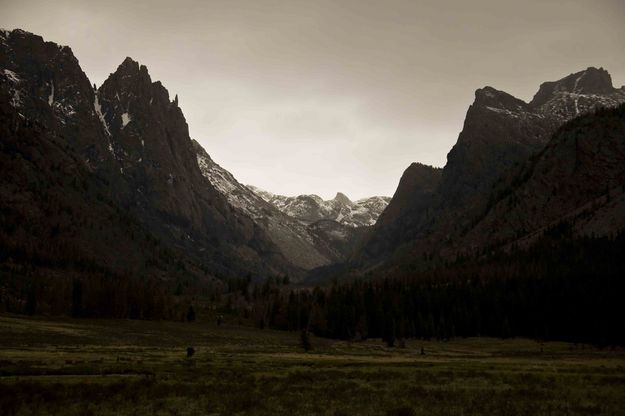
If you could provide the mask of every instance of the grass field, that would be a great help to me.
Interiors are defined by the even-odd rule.
[[[115,320],[85,320],[30,318],[0,315],[0,415],[119,415],[277,414],[372,415],[625,415],[625,351],[621,349],[597,349],[586,346],[561,343],[544,343],[523,339],[504,340],[479,338],[434,342],[408,340],[405,348],[387,348],[378,340],[347,342],[312,338],[313,350],[306,354],[299,345],[299,334],[257,329],[232,324],[156,322]],[[192,358],[185,357],[188,345],[197,351]]]

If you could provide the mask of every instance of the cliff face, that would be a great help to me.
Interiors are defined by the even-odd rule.
[[[477,249],[502,245],[509,246],[526,246],[551,229],[560,227],[577,236],[609,236],[625,227],[625,116],[625,104],[614,109],[604,110],[582,116],[562,126],[542,151],[524,164],[512,181],[501,183],[494,192],[490,200],[489,208],[479,222],[459,241],[458,248],[465,247]]]
[[[389,204],[376,223],[353,258],[354,261],[382,261],[392,255],[397,248],[413,239],[417,233],[429,219],[432,199],[441,179],[441,169],[417,163],[413,163],[404,171],[394,195]]]

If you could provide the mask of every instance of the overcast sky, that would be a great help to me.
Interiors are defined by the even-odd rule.
[[[21,28],[42,35],[45,39],[70,46],[90,80],[99,85],[128,55],[148,67],[153,80],[161,80],[173,97],[177,93],[193,139],[197,139],[214,159],[243,182],[285,195],[315,193],[327,198],[341,190],[353,199],[373,195],[392,195],[404,169],[413,161],[442,166],[462,127],[464,117],[477,89],[487,84],[529,101],[542,81],[555,80],[590,66],[602,66],[610,72],[616,87],[625,83],[625,0],[531,0],[517,1],[489,0],[266,1],[260,0],[188,1],[144,1],[0,0],[0,27],[7,29]]]

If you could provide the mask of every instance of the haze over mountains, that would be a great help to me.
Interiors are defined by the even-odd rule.
[[[625,227],[623,123],[624,87],[614,88],[607,70],[590,68],[541,85],[529,104],[493,87],[478,88],[459,137],[443,169],[415,163],[406,168],[392,199],[378,196],[352,201],[341,193],[326,201],[316,195],[282,196],[239,183],[233,175],[212,160],[208,152],[190,137],[182,109],[159,81],[153,82],[146,67],[127,57],[100,87],[91,84],[69,47],[56,45],[26,31],[0,31],[0,98],[2,138],[1,221],[0,237],[3,267],[17,284],[26,274],[49,278],[62,272],[136,276],[156,287],[171,287],[184,280],[201,288],[226,278],[288,276],[295,282],[328,269],[338,278],[376,273],[385,274],[404,268],[416,270],[439,266],[457,258],[500,248],[520,250],[548,228],[566,223],[574,235],[610,236]]]

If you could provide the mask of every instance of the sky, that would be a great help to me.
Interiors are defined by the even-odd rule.
[[[625,0],[449,0],[344,0],[269,1],[259,0],[152,1],[0,0],[0,27],[7,29],[21,28],[72,48],[88,78],[99,86],[127,55],[147,66],[153,80],[161,80],[172,98],[177,93],[192,136],[201,143],[216,162],[233,173],[240,182],[285,195],[316,194],[330,199],[339,191],[354,199],[375,195],[392,196],[404,169],[413,161],[443,167],[447,154],[456,141],[476,89],[489,85],[529,101],[543,81],[553,81],[591,66],[607,68],[617,88],[625,83]]]

